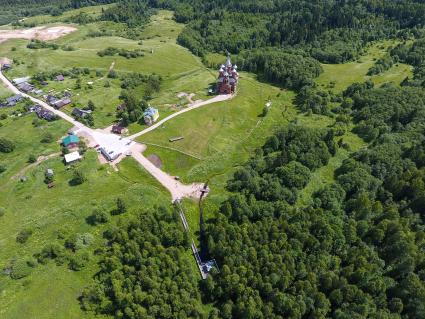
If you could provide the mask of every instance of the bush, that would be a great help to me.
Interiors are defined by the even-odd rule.
[[[32,268],[28,263],[26,260],[18,260],[13,264],[12,268],[12,272],[10,273],[10,277],[13,279],[19,279],[23,278],[27,276],[31,273]]]
[[[70,258],[70,260],[68,266],[71,270],[78,271],[85,267],[89,260],[89,254],[86,252],[78,252]]]
[[[126,210],[126,205],[122,198],[118,198],[117,197],[116,202],[117,207],[114,213],[117,214],[121,214],[125,213],[127,209]]]
[[[53,142],[53,138],[54,139],[52,134],[48,132],[46,133],[42,136],[41,142],[43,143],[47,143],[45,144]]]
[[[17,236],[16,239],[17,242],[22,244],[26,242],[32,234],[32,230],[30,229],[24,229],[20,231]]]
[[[53,244],[48,244],[44,247],[40,253],[36,254],[36,257],[40,263],[45,264],[49,259],[56,260],[56,263],[59,265],[64,263],[66,258],[65,252],[63,247],[57,243],[51,243]]]
[[[2,207],[0,207],[0,217],[4,216],[6,212],[6,209]]]
[[[16,147],[15,144],[11,141],[5,138],[0,138],[0,152],[4,153],[8,153],[12,152],[15,148]]]
[[[28,159],[28,162],[31,163],[35,163],[37,161],[37,157],[33,154],[31,154]]]
[[[87,179],[84,173],[79,169],[75,169],[73,173],[73,177],[71,181],[70,182],[71,185],[79,185],[84,183]]]
[[[93,212],[94,213],[87,218],[87,222],[92,225],[100,224],[103,223],[107,223],[109,220],[109,215],[105,212],[99,209],[97,209]]]
[[[0,174],[6,171],[6,166],[5,166],[1,164],[0,165]]]

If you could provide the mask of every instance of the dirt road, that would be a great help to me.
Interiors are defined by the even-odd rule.
[[[26,171],[33,167],[37,166],[41,163],[49,159],[60,156],[62,154],[59,152],[57,153],[53,153],[49,155],[45,156],[39,156],[36,161],[37,162],[32,163],[25,167],[16,174],[15,175],[10,178],[12,179],[16,179],[23,175]]]
[[[91,142],[114,152],[124,154],[130,152],[133,158],[139,163],[162,185],[171,193],[172,200],[188,197],[196,198],[200,196],[200,190],[203,185],[199,184],[184,185],[169,175],[158,168],[142,155],[144,146],[127,138],[121,138],[120,136],[106,132],[103,130],[94,130],[77,121],[68,115],[52,107],[43,101],[19,91],[0,71],[0,79],[10,90],[16,94],[20,94],[38,104],[51,111],[66,121],[79,128],[76,134],[87,137]],[[121,156],[120,159],[124,158],[126,156]],[[113,165],[118,164],[114,161]],[[188,112],[188,109],[183,110]],[[154,128],[150,127],[151,131]]]

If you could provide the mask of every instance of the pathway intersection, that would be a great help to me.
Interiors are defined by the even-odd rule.
[[[112,133],[105,132],[105,130],[89,128],[65,113],[54,108],[45,102],[32,96],[21,92],[0,70],[0,79],[7,87],[11,91],[15,94],[20,94],[55,114],[59,117],[70,123],[74,126],[76,134],[87,138],[90,142],[90,146],[98,145],[98,147],[106,149],[110,152],[122,155],[110,164],[115,165],[127,155],[131,156],[141,165],[162,185],[171,193],[173,201],[187,197],[194,198],[199,198],[203,184],[201,183],[194,183],[186,185],[177,180],[154,165],[147,158],[142,155],[142,151],[146,148],[144,145],[134,141],[134,139],[155,129],[174,117],[205,105],[230,99],[233,95],[219,95],[206,101],[196,102],[181,111],[174,113],[155,124],[140,132],[125,138]]]

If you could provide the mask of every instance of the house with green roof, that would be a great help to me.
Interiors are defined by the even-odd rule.
[[[77,135],[71,134],[62,139],[62,145],[68,148],[76,147],[78,145],[79,139]]]

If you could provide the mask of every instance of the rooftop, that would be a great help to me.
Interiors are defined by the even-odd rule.
[[[74,134],[70,135],[69,135],[62,139],[62,144],[65,146],[67,146],[71,144],[77,144],[79,141],[79,139],[77,135],[72,135]]]
[[[68,154],[65,154],[64,158],[66,163],[70,163],[75,161],[81,159],[81,157],[78,151],[73,152]]]

